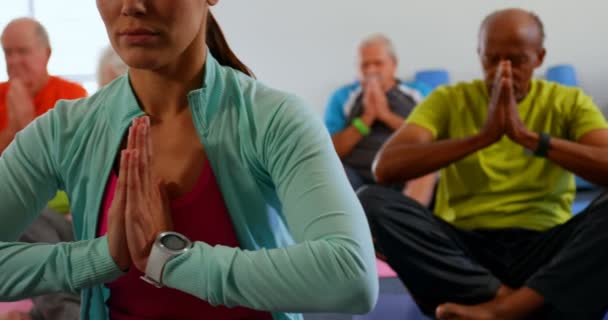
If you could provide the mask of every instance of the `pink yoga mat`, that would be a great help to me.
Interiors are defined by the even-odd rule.
[[[26,312],[30,311],[32,307],[32,303],[31,300],[21,300],[23,301],[9,302],[0,302],[0,315],[6,314],[7,313],[11,311],[19,311]]]
[[[376,258],[378,274],[380,278],[393,277],[397,277],[396,273],[391,268],[388,264],[381,260],[377,259]]]

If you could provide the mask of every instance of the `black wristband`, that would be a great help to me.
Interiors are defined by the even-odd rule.
[[[539,143],[537,149],[534,151],[534,155],[540,157],[546,157],[547,154],[550,148],[550,141],[551,137],[549,133],[544,132],[540,132],[542,133],[539,133]]]

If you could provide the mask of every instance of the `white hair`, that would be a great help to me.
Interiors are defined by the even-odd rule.
[[[359,46],[359,50],[365,48],[369,46],[378,44],[383,45],[386,49],[390,56],[397,60],[397,56],[395,48],[392,41],[385,35],[380,33],[376,33],[368,36],[362,40]]]
[[[127,66],[113,49],[110,45],[104,49],[100,58],[97,70],[97,79],[99,86],[105,85],[103,77],[104,77],[104,69],[109,68],[115,75],[120,75],[127,72],[128,67]]]

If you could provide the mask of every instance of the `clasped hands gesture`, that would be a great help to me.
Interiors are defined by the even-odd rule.
[[[378,77],[368,77],[363,84],[363,113],[361,117],[369,126],[376,120],[384,121],[390,116],[391,112],[386,95],[386,94],[382,88],[380,80]]]
[[[31,96],[26,87],[21,80],[17,79],[10,80],[10,86],[6,96],[6,101],[8,120],[8,125],[7,129],[13,134],[15,134],[26,126],[35,119],[35,110]]]
[[[152,173],[152,148],[150,122],[148,116],[134,119],[128,133],[127,145],[120,155],[120,166],[117,185],[108,216],[108,226],[107,237],[110,253],[115,262],[121,270],[126,271],[133,265],[140,271],[145,272],[149,254],[156,237],[162,232],[172,230],[172,222],[169,203],[164,183]]]
[[[499,140],[505,135],[509,137],[512,141],[524,146],[524,139],[532,133],[526,128],[519,115],[518,110],[518,105],[514,94],[511,64],[509,60],[500,62],[495,76],[488,108],[488,112],[485,124],[479,134],[488,139],[489,144],[492,144]]]

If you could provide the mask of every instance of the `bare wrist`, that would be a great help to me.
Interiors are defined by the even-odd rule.
[[[110,254],[114,262],[119,269],[123,272],[127,272],[129,269],[131,265],[130,256],[128,252],[126,253],[118,253],[116,254],[111,252]]]
[[[372,127],[371,126],[375,120],[375,117],[373,115],[367,114],[363,114],[360,118],[368,127]]]
[[[539,140],[539,134],[528,130],[524,130],[526,131],[521,132],[517,135],[516,140],[515,142],[521,145],[525,148],[531,150],[535,150],[538,148]]]
[[[383,113],[379,113],[377,118],[381,121],[384,122],[386,122],[389,118],[390,120],[390,117],[391,113],[389,112],[385,112]]]
[[[470,143],[475,146],[476,150],[485,148],[493,144],[496,140],[494,138],[487,134],[483,131],[482,131],[475,135],[470,138]]]

